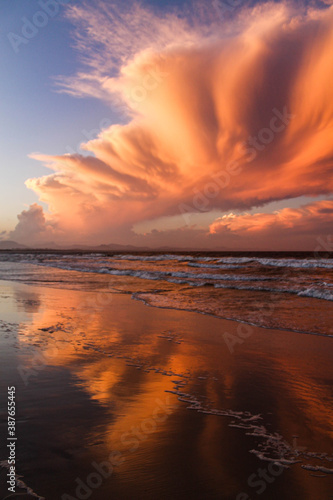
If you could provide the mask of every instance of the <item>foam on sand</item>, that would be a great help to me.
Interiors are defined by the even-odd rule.
[[[333,457],[330,457],[326,454],[315,452],[308,452],[304,449],[301,450],[287,442],[281,434],[269,432],[266,426],[263,422],[264,418],[261,414],[254,415],[247,411],[236,411],[229,409],[219,409],[210,407],[202,402],[198,397],[188,392],[183,392],[181,386],[177,381],[173,381],[176,386],[175,390],[164,391],[176,395],[179,401],[188,404],[187,409],[196,411],[206,415],[221,416],[233,419],[228,425],[231,427],[241,429],[245,431],[245,435],[260,438],[257,447],[248,451],[254,455],[260,460],[275,463],[284,468],[288,468],[292,465],[301,463],[301,467],[306,470],[320,472],[325,475],[333,473],[333,470],[324,466],[318,466],[310,464],[304,464],[304,460],[318,460],[330,462],[333,461]]]
[[[15,474],[15,480],[17,488],[24,490],[26,493],[28,495],[39,500],[47,500],[43,497],[42,497],[36,493],[28,486],[26,484],[22,479],[22,476]],[[9,470],[9,468],[8,461],[0,461],[0,467]],[[16,494],[10,493],[8,493],[8,497],[8,498],[22,495],[24,493],[17,492]]]

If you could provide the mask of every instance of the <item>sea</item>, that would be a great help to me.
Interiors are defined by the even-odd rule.
[[[136,253],[35,251],[29,252],[2,251],[0,255],[0,279],[63,288],[92,290],[109,288],[110,293],[126,293],[150,306],[198,312],[267,328],[288,330],[305,334],[313,334],[333,337],[332,315],[333,311],[333,256],[329,254],[320,255],[306,252],[290,253],[226,253],[172,252]]]

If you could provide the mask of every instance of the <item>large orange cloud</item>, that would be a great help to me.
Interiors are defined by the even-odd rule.
[[[93,95],[113,103],[115,99],[122,103],[128,118],[127,125],[113,125],[82,146],[90,154],[56,156],[32,155],[51,167],[55,173],[38,179],[29,179],[27,183],[50,208],[50,220],[56,220],[60,231],[74,241],[92,237],[102,242],[127,236],[135,223],[163,216],[200,211],[247,209],[270,202],[305,196],[330,195],[333,191],[333,103],[331,86],[333,79],[333,7],[298,11],[290,5],[269,3],[252,9],[245,9],[226,25],[180,19],[173,15],[160,18],[140,6],[123,16],[117,24],[111,8],[74,7],[70,10],[72,18],[78,25],[77,44],[86,65],[86,71],[62,80],[62,89],[76,96]]]

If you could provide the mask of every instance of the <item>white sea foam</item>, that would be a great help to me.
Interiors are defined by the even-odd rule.
[[[232,289],[237,290],[258,291],[264,292],[279,293],[299,293],[296,291],[294,291],[290,289],[284,288],[277,288],[261,286],[255,286],[251,285],[249,286],[245,285],[227,284],[214,284],[214,288]]]
[[[304,469],[311,471],[320,472],[322,472],[326,474],[333,474],[333,469],[328,468],[320,466],[302,465],[301,467]]]
[[[94,273],[107,274],[120,277],[125,276],[154,281],[166,281],[171,283],[187,285],[194,287],[200,287],[212,284],[216,288],[278,293],[288,293],[295,294],[301,297],[307,297],[330,301],[333,300],[333,293],[322,288],[322,286],[327,286],[323,283],[321,287],[315,286],[306,287],[294,281],[283,287],[279,286],[264,286],[260,284],[263,282],[279,283],[279,277],[270,277],[259,275],[248,276],[250,275],[203,273],[193,273],[181,271],[168,272],[164,271],[152,271],[128,269],[109,268],[103,267],[100,269],[84,267],[79,263],[78,265],[71,265],[58,263],[56,267],[65,270]],[[40,265],[48,266],[48,264],[42,263]],[[247,282],[252,284],[247,286]]]
[[[251,449],[249,452],[256,455],[260,460],[277,464],[284,468],[288,468],[293,465],[298,463],[302,464],[305,460],[309,458],[324,460],[328,462],[331,460],[326,454],[302,451],[289,444],[280,434],[269,432],[265,424],[263,416],[259,414],[254,415],[247,411],[236,411],[229,409],[219,409],[210,407],[203,403],[199,397],[188,392],[182,392],[177,381],[172,381],[175,385],[175,390],[168,390],[164,391],[177,395],[179,401],[188,404],[187,409],[196,411],[202,414],[226,417],[232,419],[228,426],[244,430],[246,435],[258,438],[257,448]],[[306,464],[302,468],[312,471],[321,472],[325,474],[333,474],[333,469],[323,466],[314,466]]]
[[[252,258],[244,257],[225,257],[216,261],[216,264],[255,264],[265,266],[273,267],[306,268],[310,269],[321,268],[333,269],[333,259],[322,259],[306,258],[302,259],[288,258],[272,258],[250,257]]]
[[[267,259],[259,258],[254,260],[258,261],[257,262],[264,266],[282,267],[312,269],[318,268],[322,268],[333,269],[333,260],[329,259],[271,259]]]
[[[310,287],[305,290],[298,292],[298,295],[302,297],[308,297],[326,300],[331,301],[333,301],[333,293],[322,289],[313,287]]]
[[[173,277],[192,279],[214,280],[233,281],[275,281],[279,278],[273,277],[269,277],[257,275],[258,276],[240,275],[221,274],[205,273],[188,273],[180,271],[181,272],[172,272],[169,274]]]
[[[242,268],[243,267],[239,265],[227,264],[217,264],[195,263],[188,263],[188,266],[191,267],[200,268],[219,269],[231,269],[233,270]]]
[[[177,285],[187,285],[193,288],[197,287],[212,286],[216,288],[280,294],[290,293],[305,298],[333,301],[333,281],[329,271],[333,268],[333,259],[291,258],[235,257],[219,257],[166,254],[154,255],[138,255],[126,254],[110,256],[101,253],[89,254],[58,254],[54,253],[26,254],[0,253],[0,263],[9,261],[24,264],[33,264],[50,268],[56,268],[68,271],[103,274],[123,278],[136,278],[151,281],[162,281]],[[12,274],[5,270],[1,276],[5,279],[15,279],[20,273],[20,268],[13,267]],[[325,270],[320,271],[320,278],[317,272],[320,268],[329,270],[325,275]],[[302,269],[307,269],[306,273],[302,273]],[[135,286],[133,281],[127,281]],[[294,269],[299,270],[295,275]],[[45,275],[46,282],[49,276]],[[23,278],[28,279],[29,275]],[[284,271],[282,275],[280,269]]]
[[[217,263],[221,263],[240,264],[248,264],[256,260],[255,258],[249,257],[225,257],[218,260],[217,259]]]
[[[112,256],[112,259],[117,260],[140,261],[146,262],[147,261],[155,262],[164,261],[168,261],[172,260],[182,262],[195,260],[194,256],[186,255],[175,255],[171,254],[155,255],[146,256],[140,255],[123,254],[117,255]]]

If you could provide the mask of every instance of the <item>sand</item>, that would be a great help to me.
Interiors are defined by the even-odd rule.
[[[37,497],[49,499],[87,498],[98,499],[253,499],[296,499],[327,500],[332,498],[333,460],[332,338],[259,328],[195,313],[149,307],[125,294],[51,288],[1,281],[0,286],[0,342],[1,392],[0,461],[7,460],[7,386],[16,386],[17,426],[16,472]],[[7,495],[4,480],[6,469],[1,468],[1,499]],[[17,492],[27,491],[22,483]]]

